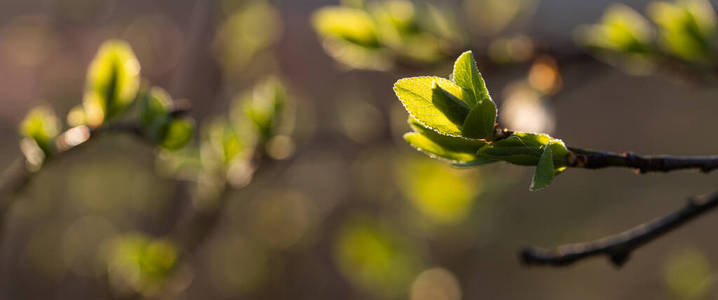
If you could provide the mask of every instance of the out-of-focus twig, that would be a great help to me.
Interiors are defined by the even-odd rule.
[[[526,265],[533,265],[566,266],[581,260],[596,256],[607,256],[613,264],[620,267],[628,260],[632,252],[642,246],[670,232],[710,211],[718,206],[718,192],[709,195],[691,198],[684,207],[670,214],[650,222],[641,225],[616,235],[607,237],[591,242],[572,244],[560,246],[554,250],[550,250],[539,248],[526,248],[520,254],[522,263]]]

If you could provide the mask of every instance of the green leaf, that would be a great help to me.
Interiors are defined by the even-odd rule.
[[[60,128],[60,122],[53,111],[48,107],[42,105],[31,110],[20,124],[19,132],[22,136],[34,140],[46,155],[51,151],[53,139],[59,134]]]
[[[479,71],[475,60],[471,51],[466,51],[455,60],[453,75],[452,74],[454,82],[459,86],[469,91],[472,97],[469,97],[467,103],[472,107],[486,100],[493,103],[491,99],[482,77]]]
[[[129,44],[123,41],[111,40],[102,44],[96,56],[90,65],[88,71],[85,95],[83,101],[88,124],[92,126],[99,126],[106,120],[122,112],[135,100],[139,87],[140,77],[140,66]]]
[[[409,124],[415,132],[419,133],[442,147],[451,151],[468,153],[470,154],[474,154],[487,143],[482,140],[472,139],[461,137],[450,136],[441,134],[424,126],[413,118],[409,118]]]
[[[531,183],[530,190],[535,191],[547,187],[553,180],[555,173],[552,151],[551,147],[548,144],[544,149],[537,164],[534,176]]]
[[[416,132],[412,132],[410,133],[406,133],[403,137],[409,144],[419,151],[420,151],[433,158],[445,160],[457,166],[472,166],[485,164],[497,161],[493,159],[487,159],[474,154],[448,148],[438,144],[426,136]]]
[[[468,102],[472,107],[471,111],[462,125],[463,129],[463,135],[467,137],[476,138],[493,139],[497,112],[496,105],[491,99],[482,77],[478,70],[475,60],[471,51],[466,51],[457,59],[454,66],[453,79],[456,84],[469,92],[470,96]]]
[[[433,86],[435,82],[444,90],[459,99],[465,102],[468,96],[465,90],[445,78],[426,76],[428,77],[417,77],[401,79],[395,83],[394,90],[397,96],[411,116],[426,127],[447,135],[458,136],[463,135],[460,126],[451,121],[445,114],[434,105],[433,96]]]
[[[451,122],[458,125],[462,125],[468,114],[470,109],[464,102],[460,100],[450,93],[445,91],[435,81],[432,88],[432,102],[436,108],[442,112]]]
[[[464,136],[472,138],[477,138],[491,140],[494,138],[495,131],[496,113],[497,115],[495,104],[491,101],[484,101],[471,109],[463,124],[463,130],[462,132]]]
[[[184,147],[190,141],[191,141],[194,134],[194,123],[192,119],[175,119],[170,121],[167,125],[166,131],[162,140],[161,147],[168,150],[178,150]]]
[[[480,155],[506,161],[513,164],[522,165],[536,165],[542,152],[542,147],[551,139],[546,135],[541,135],[526,133],[514,133],[512,136],[495,142],[481,148],[477,153]]]

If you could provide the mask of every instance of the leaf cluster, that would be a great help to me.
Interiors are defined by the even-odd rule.
[[[650,21],[628,6],[621,4],[614,4],[607,9],[599,23],[579,28],[577,38],[579,43],[591,49],[599,55],[629,67],[641,64],[648,66],[668,62],[673,62],[699,69],[715,66],[718,61],[714,55],[717,39],[716,14],[710,3],[706,0],[676,0],[672,2],[656,1],[649,3],[647,10]]]
[[[391,1],[355,1],[351,4],[324,7],[316,11],[313,16],[313,25],[322,40],[324,48],[334,59],[351,68],[379,70],[386,70],[397,64],[408,63],[432,63],[440,60],[461,42],[461,37],[450,14],[429,3],[416,3],[406,0],[393,0]]]
[[[71,109],[67,116],[67,123],[71,128],[61,133],[62,125],[52,109],[42,106],[31,110],[20,125],[21,145],[28,162],[36,169],[47,159],[52,157],[54,153],[83,142],[90,137],[90,131],[98,130],[112,126],[123,121],[137,117],[141,134],[163,149],[174,150],[181,148],[191,140],[194,130],[194,123],[192,119],[179,117],[173,114],[174,104],[170,96],[162,88],[155,87],[148,90],[141,87],[140,65],[129,44],[119,40],[109,40],[102,44],[88,68],[84,96],[81,104]],[[58,140],[61,135],[64,139]]]
[[[404,135],[404,139],[416,149],[432,157],[445,160],[457,166],[473,166],[502,161],[518,165],[535,165],[536,170],[531,187],[532,191],[549,185],[556,174],[564,170],[567,165],[568,150],[562,141],[543,134],[516,132],[501,130],[496,122],[497,116],[496,105],[491,98],[471,52],[467,50],[456,60],[451,79],[432,76],[405,78],[396,82],[394,86],[395,93],[409,114],[409,123],[413,131]]]

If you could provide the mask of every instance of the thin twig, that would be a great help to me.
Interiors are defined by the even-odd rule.
[[[595,256],[607,256],[614,265],[620,267],[628,260],[632,252],[642,246],[672,231],[706,213],[718,206],[718,191],[710,195],[690,198],[684,207],[670,214],[655,220],[648,222],[616,235],[603,238],[592,242],[563,245],[554,250],[550,250],[539,248],[528,248],[523,250],[520,255],[522,263],[526,265],[538,265],[565,266],[581,260]]]
[[[623,167],[636,169],[639,173],[656,172],[667,172],[685,169],[698,169],[703,172],[709,172],[718,168],[718,156],[680,157],[664,155],[660,156],[642,156],[631,153],[617,153],[587,150],[576,148],[569,148],[571,151],[568,158],[568,163],[570,167],[593,169],[612,167]]]

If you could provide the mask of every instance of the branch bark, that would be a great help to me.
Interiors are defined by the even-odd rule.
[[[667,172],[685,169],[698,169],[703,172],[709,172],[718,168],[718,156],[680,157],[664,155],[660,156],[641,156],[629,152],[619,153],[596,151],[569,147],[570,153],[568,159],[568,163],[570,167],[584,168],[589,169],[597,169],[611,167],[623,167],[636,169],[638,173],[657,172]]]
[[[640,247],[668,233],[718,207],[718,192],[709,195],[693,197],[689,199],[684,207],[668,215],[640,225],[619,234],[594,241],[560,246],[554,250],[549,250],[541,248],[528,248],[521,251],[520,256],[523,265],[546,265],[558,267],[572,264],[578,261],[597,256],[607,256],[614,265],[620,268],[630,257],[631,253]]]

